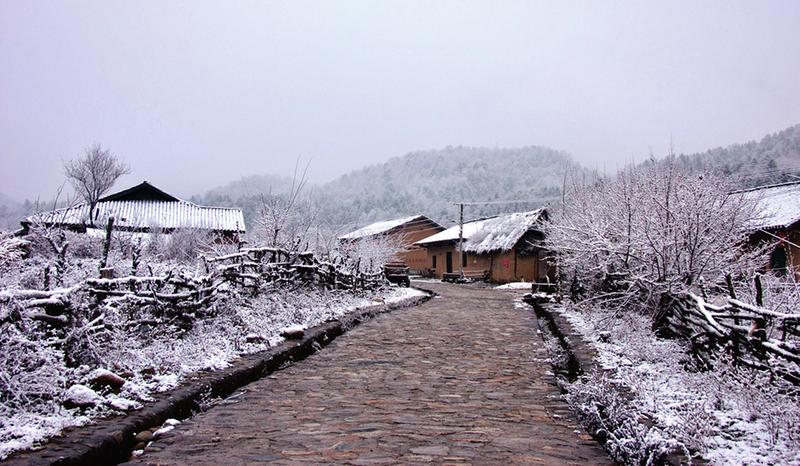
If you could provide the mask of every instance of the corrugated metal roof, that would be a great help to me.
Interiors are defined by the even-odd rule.
[[[540,219],[545,210],[539,209],[532,211],[514,213],[468,222],[463,225],[464,250],[469,252],[482,253],[497,250],[508,250],[514,247],[521,237],[535,225]],[[419,241],[414,244],[425,245],[448,241],[457,241],[459,237],[459,228],[457,225],[446,230]]]
[[[228,208],[201,206],[185,201],[106,201],[96,204],[95,225],[104,225],[112,215],[115,219],[115,225],[122,228],[141,229],[157,227],[167,229],[193,228],[217,231],[245,232],[245,225],[242,211],[237,208]],[[25,220],[32,222],[36,216],[41,221],[50,224],[82,226],[89,223],[89,204],[80,204],[73,207],[40,213]]]

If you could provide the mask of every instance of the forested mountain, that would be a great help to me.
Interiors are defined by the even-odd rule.
[[[703,169],[717,169],[726,174],[739,178],[744,187],[749,187],[786,181],[797,180],[800,175],[800,123],[779,132],[765,136],[761,140],[712,149],[705,152],[687,155],[682,153],[675,158],[679,166],[692,171],[697,171]]]
[[[339,224],[363,224],[379,220],[420,213],[443,223],[453,223],[457,218],[457,210],[453,202],[491,201],[498,203],[470,206],[465,210],[465,217],[473,218],[494,213],[532,209],[559,197],[565,169],[581,169],[566,153],[539,146],[531,146],[509,149],[451,146],[444,149],[415,152],[351,172],[317,188],[316,192],[321,208],[320,216],[323,221]],[[505,200],[522,200],[515,203],[499,203]]]
[[[24,203],[19,202],[6,195],[0,193],[0,231],[5,230],[10,230],[12,231],[20,228],[20,220],[31,213],[33,209],[32,205],[29,200]]]
[[[565,170],[580,173],[585,171],[565,153],[540,146],[531,146],[510,149],[451,146],[440,150],[418,151],[354,171],[322,185],[309,185],[304,189],[317,213],[317,221],[335,230],[344,231],[372,222],[421,213],[444,224],[455,223],[458,212],[453,202],[497,202],[488,204],[467,206],[464,216],[469,219],[498,213],[533,209],[559,198]],[[800,176],[800,124],[755,141],[718,148],[701,153],[677,155],[675,159],[680,167],[692,171],[709,168],[740,178],[744,187],[795,179],[791,175]],[[264,195],[282,195],[290,189],[292,181],[286,177],[265,175],[246,177],[210,191],[206,195],[192,197],[193,201],[203,204],[237,206],[243,209],[248,227],[252,225]],[[501,201],[519,200],[524,202],[506,203]]]
[[[303,189],[315,211],[318,222],[337,231],[345,231],[367,223],[421,213],[443,223],[452,223],[456,219],[457,209],[452,202],[491,201],[498,203],[467,207],[464,217],[473,218],[495,213],[532,209],[559,197],[565,168],[583,170],[565,153],[542,147],[534,146],[512,149],[494,149],[457,146],[439,150],[421,151],[390,159],[386,162],[359,169],[321,185],[308,185]],[[291,178],[267,175],[246,177],[209,191],[204,195],[191,197],[193,202],[210,205],[235,206],[242,208],[248,228],[252,226],[262,201],[262,196],[281,195],[289,191],[292,184]],[[515,203],[499,203],[505,200],[523,200]]]
[[[272,196],[279,196],[288,192],[292,186],[292,178],[277,175],[268,174],[264,175],[249,175],[210,190],[204,194],[192,196],[190,200],[196,204],[227,207],[238,207],[242,209],[246,224],[248,228],[252,225],[262,201],[266,198]]]

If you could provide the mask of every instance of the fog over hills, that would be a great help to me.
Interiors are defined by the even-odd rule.
[[[471,218],[507,211],[535,208],[559,197],[565,169],[581,169],[566,153],[539,146],[530,146],[512,149],[453,146],[438,150],[419,151],[391,159],[385,163],[369,166],[352,172],[319,187],[317,191],[322,208],[322,218],[330,222],[361,224],[399,216],[421,213],[443,223],[451,223],[456,220],[457,210],[453,203],[486,201],[495,203],[468,207],[464,216]],[[523,202],[500,203],[510,200]]]
[[[317,217],[320,222],[340,232],[375,221],[422,213],[444,224],[453,224],[457,219],[456,202],[489,202],[482,205],[471,205],[466,208],[464,216],[468,219],[499,213],[537,208],[559,198],[565,170],[588,172],[564,152],[540,146],[529,146],[517,148],[497,148],[450,146],[443,149],[414,152],[356,170],[323,184],[308,184],[304,189],[318,212]],[[686,170],[716,169],[741,180],[743,187],[793,180],[800,178],[800,124],[766,136],[760,140],[711,149],[700,153],[676,155],[675,161]],[[194,202],[207,205],[236,206],[243,209],[248,228],[252,226],[263,197],[285,195],[292,187],[292,177],[265,174],[247,176],[190,198]],[[16,229],[21,218],[30,213],[31,207],[0,193],[0,229]],[[125,188],[117,185],[114,190]]]
[[[788,181],[796,181],[800,173],[800,123],[780,131],[766,136],[759,141],[753,141],[712,149],[704,152],[692,154],[681,154],[675,157],[679,166],[692,171],[707,169],[719,170],[726,174],[740,179],[744,187],[751,187]]]
[[[488,201],[493,203],[468,207],[464,216],[471,218],[502,212],[536,208],[558,197],[565,168],[583,170],[566,153],[543,147],[531,146],[510,149],[453,146],[438,150],[418,151],[359,169],[323,184],[305,186],[305,190],[318,212],[318,220],[326,225],[342,231],[370,222],[421,213],[443,223],[455,222],[457,211],[454,202]],[[253,175],[212,190],[201,196],[194,196],[192,200],[199,203],[242,207],[248,226],[252,225],[263,193],[282,194],[290,190],[292,179],[283,177]],[[509,200],[522,202],[504,203]]]
[[[306,189],[319,209],[319,221],[342,230],[372,222],[421,213],[445,224],[453,224],[458,217],[454,202],[494,202],[482,205],[468,206],[464,215],[468,219],[504,212],[517,211],[539,207],[559,198],[565,170],[588,172],[564,152],[540,146],[529,146],[518,148],[497,148],[450,146],[443,149],[418,151],[359,169],[320,185],[308,185]],[[676,160],[680,166],[688,170],[715,169],[740,179],[745,187],[795,179],[791,175],[800,175],[800,125],[796,125],[766,136],[760,140],[711,149],[701,153],[677,155]],[[242,207],[249,227],[260,202],[260,193],[283,194],[291,184],[291,178],[267,175],[248,177],[192,198],[205,204],[234,205]],[[503,203],[510,200],[525,202]]]

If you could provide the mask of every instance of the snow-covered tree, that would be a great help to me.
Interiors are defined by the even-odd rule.
[[[110,189],[119,177],[130,172],[130,168],[108,149],[104,149],[97,143],[85,149],[83,156],[77,159],[65,162],[64,166],[65,174],[73,186],[77,194],[81,196],[90,206],[90,224],[94,223],[94,209],[100,197]]]
[[[296,167],[291,187],[286,194],[276,194],[268,193],[260,195],[260,204],[255,222],[256,227],[253,235],[257,243],[267,246],[288,249],[296,249],[304,246],[310,241],[309,232],[316,223],[316,209],[304,192],[304,188],[307,183],[307,175],[308,165],[302,174],[298,174]]]
[[[24,239],[0,232],[0,268],[4,266],[10,265],[15,263],[23,258],[25,254],[25,248],[29,243]]]
[[[619,304],[644,303],[651,309],[656,309],[663,292],[672,292],[699,284],[703,279],[714,281],[726,271],[741,269],[751,256],[745,253],[746,223],[754,216],[754,206],[741,195],[732,194],[730,181],[715,173],[689,174],[678,170],[673,163],[647,164],[637,167],[630,167],[620,171],[614,178],[600,178],[572,185],[565,197],[561,211],[554,214],[546,232],[547,247],[556,255],[562,278],[573,283],[573,292],[585,286],[594,291],[593,299],[605,299]]]
[[[377,235],[363,238],[352,242],[342,243],[339,248],[339,254],[351,262],[359,264],[360,269],[370,271],[379,271],[384,265],[397,259],[399,253],[405,249],[403,238],[398,235]]]

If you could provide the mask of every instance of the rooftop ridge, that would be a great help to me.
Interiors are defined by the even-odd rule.
[[[760,186],[731,191],[730,194],[734,194],[750,192],[779,187],[789,186],[796,185],[800,184],[800,180],[796,181],[793,181],[773,184]]]

